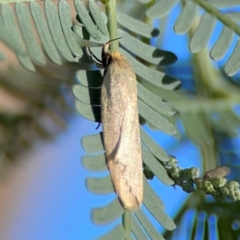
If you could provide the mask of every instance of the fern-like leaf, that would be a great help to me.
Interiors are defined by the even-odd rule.
[[[178,34],[183,34],[187,32],[193,24],[196,18],[199,7],[203,8],[206,12],[201,16],[201,20],[196,29],[190,40],[189,48],[192,53],[197,53],[203,49],[207,44],[215,27],[215,23],[216,19],[220,21],[224,25],[222,33],[210,51],[210,55],[214,60],[218,60],[224,57],[232,43],[233,33],[240,35],[240,28],[237,23],[238,21],[238,17],[233,17],[229,14],[222,13],[218,8],[226,8],[235,6],[239,5],[238,1],[231,1],[217,0],[213,1],[195,0],[189,0],[184,2],[182,11],[175,23],[174,27],[174,31]],[[156,3],[150,8],[146,11],[146,15],[151,18],[162,18],[169,14],[169,13],[173,7],[177,2],[176,0],[167,1],[165,0],[161,0]],[[239,58],[237,57],[239,54],[239,43],[238,41],[231,55],[225,65],[224,70],[227,75],[231,76],[235,74],[239,71],[240,67]]]

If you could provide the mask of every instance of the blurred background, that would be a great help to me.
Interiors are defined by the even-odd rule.
[[[0,92],[1,149],[0,164],[1,168],[0,195],[0,240],[36,240],[95,239],[115,226],[118,221],[106,226],[96,226],[91,221],[91,208],[107,204],[114,196],[101,197],[90,193],[85,186],[85,181],[92,173],[83,168],[80,161],[81,157],[85,154],[80,144],[81,136],[97,133],[101,128],[96,130],[98,124],[85,120],[76,113],[71,88],[75,80],[74,72],[78,69],[78,63],[69,63],[60,68],[47,61],[47,67],[37,67],[37,73],[30,73],[21,67],[14,54],[1,43],[0,48],[7,57],[8,63],[0,62],[0,75],[1,79]],[[224,212],[226,218],[239,208],[237,204],[224,211],[222,206],[214,205],[220,209],[212,212],[213,205],[207,205],[203,199],[202,204],[194,198],[188,201],[189,195],[178,187],[166,187],[155,178],[150,182],[165,204],[167,213],[173,218],[177,216],[176,224],[178,228],[172,235],[166,235],[167,239],[188,239],[189,231],[193,228],[191,224],[197,219],[198,224],[195,228],[195,239],[228,239],[220,237],[217,228],[217,212]],[[168,16],[160,20],[153,21],[154,26],[161,29],[161,36],[151,39],[151,44],[165,50],[173,52],[179,59],[175,64],[164,69],[169,75],[181,80],[184,92],[188,92],[190,96],[196,93],[196,83],[194,79],[194,67],[192,55],[188,49],[188,35],[178,35],[173,32],[173,26],[180,12],[181,5],[177,4]],[[154,130],[146,124],[144,128],[164,149],[167,153],[176,157],[181,168],[197,167],[201,169],[203,164],[200,148],[190,140],[181,123],[178,121],[181,134],[181,138],[175,138]],[[218,165],[231,165],[233,172],[229,175],[230,179],[238,180],[239,156],[239,133],[237,127],[235,136],[217,131],[213,132],[216,143]],[[221,73],[221,68],[233,49],[233,46],[223,60],[216,62],[210,61],[214,68],[226,81],[230,81],[238,87],[239,81],[239,73],[230,79]],[[209,42],[209,49],[213,44],[220,33],[222,25],[218,23]],[[239,229],[238,215],[234,221],[227,219],[233,227],[226,230],[231,236],[231,231]],[[48,72],[51,77],[57,79],[57,83],[49,78],[42,79],[41,73]],[[209,231],[208,238],[203,233],[204,224],[213,231]],[[207,203],[213,204],[213,198],[203,196]],[[238,107],[235,105],[234,111],[238,115]],[[126,8],[126,4],[122,4],[122,9]],[[237,36],[233,41],[237,42]],[[136,7],[135,16],[138,12]],[[163,228],[158,229],[163,232]],[[67,78],[68,82],[63,81]]]

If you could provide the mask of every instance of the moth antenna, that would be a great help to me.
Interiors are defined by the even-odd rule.
[[[108,51],[110,43],[117,40],[121,39],[123,37],[120,37],[110,40],[104,44],[103,48],[102,49],[102,59],[103,59]]]

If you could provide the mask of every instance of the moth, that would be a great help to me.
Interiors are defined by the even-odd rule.
[[[209,180],[215,178],[219,178],[227,176],[230,172],[230,168],[226,166],[221,166],[223,167],[218,167],[214,169],[207,171],[204,175],[203,179],[205,180]]]
[[[101,94],[101,119],[103,131],[103,139],[107,163],[108,169],[109,169],[114,188],[124,208],[131,210],[137,210],[141,205],[143,197],[143,178],[142,159],[138,112],[136,76],[133,69],[124,57],[124,56],[117,51],[109,51],[109,46],[111,42],[119,39],[119,38],[108,41],[102,48],[101,60],[94,55],[90,48],[87,48],[89,54],[98,67],[105,69]]]

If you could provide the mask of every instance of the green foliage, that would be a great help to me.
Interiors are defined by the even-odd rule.
[[[150,126],[171,135],[179,134],[174,123],[180,118],[188,137],[200,147],[205,171],[216,167],[217,154],[215,132],[233,136],[240,122],[232,107],[240,103],[239,88],[227,81],[220,72],[214,70],[209,60],[206,46],[218,20],[223,24],[222,32],[209,52],[210,56],[213,60],[220,60],[226,55],[235,35],[240,35],[239,14],[219,11],[226,8],[239,5],[239,1],[213,0],[209,1],[197,0],[183,0],[181,13],[173,26],[177,34],[190,34],[189,48],[192,53],[197,85],[195,96],[175,90],[180,89],[180,82],[159,70],[164,66],[175,63],[177,59],[174,53],[164,51],[150,45],[150,38],[159,36],[160,31],[147,22],[146,17],[151,19],[167,17],[173,7],[181,1],[173,0],[137,0],[126,7],[129,1],[118,2],[116,16],[110,15],[109,34],[106,26],[107,18],[95,1],[89,0],[87,8],[80,0],[71,2],[64,0],[57,2],[46,0],[43,4],[38,1],[28,3],[18,2],[12,5],[1,3],[0,32],[0,41],[12,51],[21,65],[26,69],[35,73],[31,75],[7,73],[8,79],[18,79],[18,81],[7,81],[1,74],[1,83],[7,90],[12,89],[34,105],[39,112],[46,112],[56,120],[55,111],[49,113],[50,103],[42,102],[42,96],[46,94],[52,98],[62,102],[62,108],[67,107],[65,99],[61,99],[61,90],[55,88],[56,80],[61,80],[61,85],[73,84],[72,78],[74,73],[78,82],[72,87],[76,102],[76,108],[82,116],[92,121],[101,122],[100,101],[102,78],[102,72],[96,69],[85,53],[85,46],[93,47],[92,50],[99,58],[101,54],[101,45],[114,35],[121,36],[119,51],[123,54],[133,67],[137,76],[138,101],[141,124],[146,123]],[[133,235],[138,239],[164,239],[149,219],[149,212],[166,230],[173,230],[175,226],[174,221],[164,212],[164,204],[147,181],[155,176],[166,185],[178,184],[187,192],[193,192],[195,188],[202,189],[217,199],[238,201],[240,197],[239,184],[235,181],[227,181],[223,176],[199,180],[198,169],[192,168],[183,170],[176,165],[176,159],[170,156],[141,128],[141,133],[144,173],[146,177],[144,181],[144,192],[143,209],[131,213],[123,209],[117,198],[110,204],[92,211],[92,221],[98,224],[107,223],[120,217],[124,221],[99,239],[132,239]],[[82,158],[82,165],[93,172],[103,172],[107,170],[101,133],[82,138],[82,145],[88,155]],[[195,206],[188,200],[175,219],[178,225],[191,205],[196,208],[194,220],[189,233],[193,238],[200,225],[198,218],[203,212],[204,226],[210,223],[206,214],[215,214],[212,208],[217,206],[224,208],[219,202],[213,204],[202,199],[195,193],[189,198],[195,200]],[[22,123],[30,123],[41,136],[49,136],[41,124],[37,124],[35,120],[40,115],[33,113],[14,115],[3,113],[0,124],[9,132],[13,129],[18,133]],[[114,192],[110,177],[101,178],[86,178],[86,186],[92,192],[98,194],[108,194]],[[239,41],[235,47],[224,67],[225,74],[232,76],[240,70],[239,49]],[[224,236],[224,222],[229,229],[236,216],[231,215],[238,203],[234,205],[226,204],[227,217],[217,212],[219,220],[217,230]],[[9,141],[5,141],[1,150],[9,153]],[[9,56],[0,51],[0,60],[5,62]],[[106,14],[115,13],[116,9],[109,5]],[[207,236],[212,229],[203,227],[203,235]],[[24,82],[24,78],[37,81],[31,84]],[[52,67],[59,64],[64,73],[58,72],[60,68]],[[198,15],[199,9],[204,10],[203,16]],[[114,21],[115,17],[119,25],[118,30]],[[50,59],[52,68],[47,72]],[[10,140],[15,136],[12,130]],[[124,11],[130,7],[129,14]],[[73,21],[77,13],[77,21]],[[237,230],[232,235],[237,236]]]

